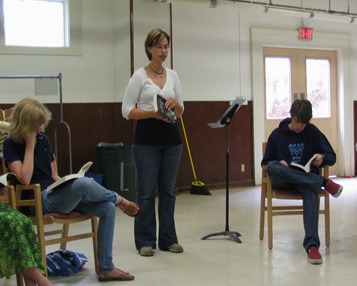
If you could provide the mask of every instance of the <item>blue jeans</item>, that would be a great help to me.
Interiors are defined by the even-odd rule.
[[[166,249],[171,245],[178,242],[175,226],[174,215],[176,196],[175,198],[174,187],[182,149],[182,145],[143,145],[133,144],[133,154],[138,176],[137,203],[141,206],[142,210],[141,214],[135,218],[135,243],[137,250],[145,246],[149,246],[156,249],[156,233],[155,196],[155,191],[158,190],[158,218],[159,222],[158,241],[158,245],[160,249]]]
[[[309,174],[302,171],[291,168],[282,164],[277,161],[272,161],[267,164],[267,171],[271,179],[273,188],[280,189],[293,189],[302,195],[303,201],[303,220],[305,232],[305,237],[303,242],[303,246],[307,251],[310,246],[314,245],[318,247],[320,246],[320,242],[318,234],[318,212],[319,208],[318,203],[318,193],[322,187],[324,176],[310,172]]]
[[[43,213],[49,213],[53,212],[65,214],[75,210],[84,213],[91,214],[99,217],[98,234],[98,251],[99,269],[100,273],[107,273],[114,269],[112,250],[114,232],[115,220],[115,205],[118,201],[120,197],[114,192],[108,190],[97,183],[91,178],[83,177],[68,182],[58,188],[49,194],[42,190],[43,208]]]

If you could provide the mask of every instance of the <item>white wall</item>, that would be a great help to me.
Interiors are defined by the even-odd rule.
[[[179,74],[185,92],[184,97],[186,101],[199,101],[232,100],[241,95],[240,90],[240,74],[239,69],[240,61],[240,48],[239,43],[240,39],[239,28],[239,10],[228,7],[223,7],[220,9],[214,9],[194,3],[195,4],[181,4],[173,5],[174,49],[174,68]]]
[[[340,115],[339,122],[341,130],[340,146],[345,153],[340,167],[342,175],[351,175],[354,169],[353,160],[354,149],[352,104],[357,98],[355,78],[357,67],[356,55],[357,43],[357,25],[297,18],[278,14],[263,13],[262,9],[244,9],[236,4],[220,1],[217,8],[209,8],[210,0],[172,0],[167,3],[158,3],[151,0],[134,0],[134,70],[148,63],[143,47],[145,38],[149,30],[158,27],[170,32],[170,3],[172,3],[173,51],[174,69],[178,72],[183,85],[185,101],[213,101],[230,100],[240,96],[253,101],[254,115],[254,134],[256,149],[255,167],[258,168],[261,137],[260,131],[262,95],[262,79],[257,79],[261,63],[251,60],[261,56],[259,49],[253,53],[252,29],[261,28],[276,31],[278,35],[268,39],[266,44],[320,48],[335,48],[341,51],[339,61],[341,72],[339,80],[340,104]],[[44,56],[0,55],[0,75],[57,75],[60,71],[63,75],[63,103],[106,102],[120,102],[131,74],[130,65],[130,29],[129,0],[82,0],[82,24],[83,54],[79,56]],[[34,92],[34,85],[32,81],[23,80],[14,84],[0,79],[0,95],[2,103],[14,103],[25,96],[32,96]],[[297,40],[297,29],[303,25],[313,27],[315,36],[312,42],[302,42]],[[333,0],[331,9],[340,11],[347,10],[349,4],[351,13],[357,13],[357,1]],[[348,41],[347,46],[332,45],[317,35],[332,35],[338,42],[340,37]],[[322,0],[309,1],[303,0],[305,7],[328,9],[328,1]],[[275,4],[281,4],[300,6],[302,0],[276,0]],[[42,97],[41,101],[48,103],[60,102],[57,96]],[[296,39],[284,41],[284,35],[295,35]],[[165,64],[170,67],[170,57]]]
[[[174,68],[178,71],[183,85],[186,101],[204,101],[229,100],[241,95],[249,100],[253,99],[252,79],[251,28],[263,28],[287,31],[296,31],[301,25],[301,19],[263,13],[261,9],[240,9],[238,5],[219,2],[218,8],[209,8],[209,0],[172,0],[167,3],[158,3],[151,0],[134,0],[134,65],[136,69],[147,63],[143,45],[147,32],[157,26],[169,32],[170,27],[169,2],[172,2],[173,26]],[[130,77],[130,61],[129,0],[82,0],[82,24],[83,52],[82,56],[44,56],[0,55],[0,75],[57,75],[60,71],[63,76],[63,92],[64,102],[106,102],[121,101],[127,82]],[[304,25],[314,28],[315,33],[347,34],[351,36],[351,55],[356,48],[357,34],[357,25],[351,25],[305,19]],[[13,103],[24,96],[33,94],[34,82],[26,81],[17,82],[14,87],[1,79],[0,84],[1,99],[3,103]],[[43,102],[58,102],[58,97],[43,97]],[[300,5],[300,0],[280,1],[283,3]],[[312,3],[308,1],[306,5],[319,3],[324,7],[327,1],[317,0]],[[357,67],[356,61],[351,61],[351,75]],[[336,1],[344,8],[347,1]],[[354,91],[350,99],[357,100],[357,95]],[[350,9],[357,9],[352,0]],[[165,64],[170,67],[170,57]],[[352,85],[351,92],[356,89]],[[314,46],[319,44],[313,41]]]
[[[61,71],[63,78],[63,101],[68,103],[79,102],[114,102],[114,40],[114,2],[119,0],[86,0],[82,2],[82,26],[83,52],[81,56],[53,56],[31,55],[0,55],[0,76],[17,75],[58,75]],[[22,98],[26,96],[34,96],[34,80],[0,80],[0,95],[2,103],[15,103]],[[59,96],[46,96],[39,99],[47,103],[54,103],[59,102]]]

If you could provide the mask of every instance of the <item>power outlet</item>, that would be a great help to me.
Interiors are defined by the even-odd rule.
[[[245,164],[241,164],[241,172],[245,172]]]

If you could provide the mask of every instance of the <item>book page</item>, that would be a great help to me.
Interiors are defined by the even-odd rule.
[[[87,171],[88,171],[91,166],[92,166],[93,162],[90,161],[88,162],[79,170],[78,174],[84,176]]]
[[[1,175],[0,178],[0,187],[6,186],[7,184],[7,174],[3,174],[5,175]]]
[[[13,178],[14,178],[17,176],[13,173],[9,172],[9,173],[4,174],[0,176],[0,187],[7,186],[7,182]]]
[[[51,193],[55,188],[64,183],[70,180],[71,180],[83,177],[85,174],[89,169],[93,163],[94,162],[89,161],[80,169],[78,173],[74,174],[71,174],[64,176],[47,187],[46,191],[47,193]]]
[[[293,162],[289,165],[291,166],[299,168],[303,170],[307,173],[310,172],[310,167],[312,162],[317,156],[317,154],[314,154],[310,159],[305,166],[302,165],[295,162]]]

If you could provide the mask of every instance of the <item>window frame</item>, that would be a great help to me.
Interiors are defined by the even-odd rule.
[[[69,3],[69,39],[70,47],[39,47],[17,46],[6,46],[5,43],[4,18],[3,4],[3,0],[0,0],[0,23],[1,27],[0,32],[0,54],[7,55],[15,54],[20,55],[82,55],[82,33],[81,0],[71,0],[67,3]]]

